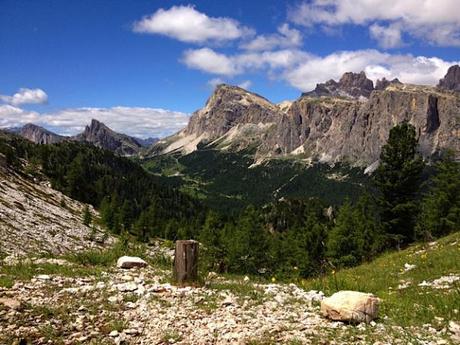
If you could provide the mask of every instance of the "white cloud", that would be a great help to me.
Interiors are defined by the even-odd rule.
[[[289,11],[289,19],[295,23],[309,27],[318,24],[332,26],[347,24],[367,25],[379,22],[386,22],[401,25],[401,29],[418,38],[426,40],[433,44],[445,46],[460,46],[460,13],[458,0],[388,0],[384,1],[368,0],[314,0],[302,3]]]
[[[286,23],[278,27],[278,33],[273,34],[269,35],[260,35],[256,37],[252,40],[241,45],[243,49],[254,51],[262,51],[271,50],[277,48],[291,48],[300,46],[302,43],[302,34],[298,30],[290,28]]]
[[[249,71],[253,71],[263,69],[267,69],[271,71],[282,69],[294,65],[310,55],[306,53],[298,50],[289,50],[287,49],[275,51],[253,52],[247,52],[234,55],[226,55],[215,51],[209,48],[200,48],[202,49],[188,50],[185,52],[182,60],[188,67],[216,75],[231,76],[237,75]]]
[[[250,80],[246,80],[242,82],[237,85],[242,88],[247,90],[251,87],[252,83]]]
[[[139,21],[135,22],[133,28],[135,32],[155,34],[161,34],[184,42],[197,43],[203,43],[209,41],[227,41],[237,39],[252,33],[250,29],[241,25],[238,21],[230,18],[220,17],[214,18],[198,11],[194,7],[190,6],[174,6],[167,10],[163,9],[158,10],[150,16],[145,17]]]
[[[219,75],[225,75],[229,76],[234,75],[240,73],[237,68],[237,67],[232,59],[223,54],[218,53],[211,49],[207,48],[201,48],[203,49],[188,50],[184,52],[183,61],[188,67]]]
[[[369,31],[370,35],[373,39],[377,40],[379,44],[382,48],[394,48],[399,47],[403,44],[401,34],[401,28],[399,24],[393,24],[386,27],[375,23],[369,27]]]
[[[20,88],[18,92],[11,96],[5,95],[0,95],[0,100],[4,102],[15,106],[25,104],[42,104],[47,103],[48,97],[46,93],[41,89],[36,89]]]
[[[45,113],[31,112],[15,107],[8,105],[0,105],[0,127],[16,127],[21,126],[27,123],[33,123],[57,132],[64,135],[73,135],[83,131],[84,127],[94,118],[104,123],[115,131],[142,138],[151,137],[163,137],[173,133],[181,129],[187,125],[189,119],[189,115],[185,113],[153,108],[131,107],[93,108],[81,108],[65,109],[51,113]]]
[[[299,64],[287,69],[284,74],[284,78],[293,86],[303,91],[308,91],[314,88],[316,83],[323,82],[330,79],[339,79],[346,72],[356,72],[365,71],[368,77],[375,81],[383,77],[390,79],[397,78],[406,83],[434,85],[445,75],[449,66],[459,63],[458,61],[447,61],[434,57],[415,57],[409,54],[403,55],[394,55],[380,52],[376,50],[359,50],[357,51],[344,51],[331,54],[324,57],[314,56]]]

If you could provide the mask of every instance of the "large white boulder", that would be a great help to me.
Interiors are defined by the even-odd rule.
[[[321,305],[321,311],[322,315],[336,321],[343,321],[355,323],[365,322],[369,322],[376,318],[377,318],[380,301],[377,297],[371,294],[353,291],[339,291],[331,296],[322,300]]]
[[[117,261],[117,267],[121,268],[125,268],[127,269],[135,267],[143,267],[147,266],[147,263],[142,259],[138,257],[122,256]]]

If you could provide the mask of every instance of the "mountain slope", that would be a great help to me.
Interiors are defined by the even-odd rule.
[[[0,255],[11,254],[18,255],[48,253],[58,254],[86,250],[93,248],[101,248],[114,242],[109,235],[103,241],[104,233],[98,226],[92,228],[83,224],[82,215],[85,204],[72,199],[51,188],[49,182],[18,173],[7,166],[4,155],[0,153]],[[98,213],[92,209],[93,217],[97,217]]]
[[[403,84],[396,80],[392,82],[380,81],[378,90],[374,88],[363,72],[359,74],[346,73],[339,82],[329,82],[327,87],[318,87],[325,92],[314,91],[304,94],[294,102],[275,105],[260,96],[239,88],[226,85],[218,86],[204,108],[193,114],[187,127],[177,134],[160,141],[151,148],[149,155],[179,152],[186,154],[208,145],[223,150],[237,151],[255,147],[255,158],[260,160],[274,157],[299,156],[328,163],[347,162],[353,165],[366,166],[378,161],[381,146],[386,142],[391,127],[403,121],[407,121],[414,125],[420,137],[420,151],[425,157],[429,158],[448,148],[453,149],[457,157],[460,158],[460,93],[433,87]]]

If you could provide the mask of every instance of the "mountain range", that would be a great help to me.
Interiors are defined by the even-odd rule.
[[[73,140],[83,142],[87,142],[99,147],[109,150],[117,154],[125,156],[132,156],[138,154],[143,148],[151,145],[157,141],[157,138],[140,139],[116,132],[97,120],[93,119],[90,124],[86,126],[83,132],[74,136],[62,136],[52,132],[42,127],[30,123],[18,128],[10,128],[9,131],[19,135],[37,144],[53,144],[68,140]]]
[[[61,136],[34,124],[28,124],[21,128],[11,130],[35,143],[48,144],[69,140],[88,142],[121,155],[148,158],[171,153],[189,154],[201,148],[218,150],[222,152],[254,152],[254,163],[259,164],[268,159],[286,157],[291,157],[332,164],[340,162],[363,167],[370,166],[378,161],[382,145],[386,142],[389,131],[396,124],[407,121],[415,126],[419,136],[420,152],[427,158],[435,156],[446,149],[453,149],[456,159],[460,157],[460,67],[456,65],[449,68],[445,77],[434,87],[401,83],[398,79],[377,81],[375,85],[364,72],[358,73],[347,72],[337,81],[332,80],[318,84],[314,90],[302,94],[298,99],[275,104],[261,96],[238,87],[224,84],[218,85],[203,108],[193,113],[186,128],[171,136],[160,140],[155,138],[140,139],[116,132],[97,120],[92,120],[82,133],[72,137]]]
[[[297,100],[275,104],[261,96],[238,87],[222,84],[217,87],[204,107],[193,114],[187,127],[178,133],[156,143],[148,150],[151,156],[176,152],[187,154],[202,148],[236,152],[249,149],[255,150],[255,162],[261,162],[269,158],[296,157],[327,163],[345,162],[357,166],[368,166],[378,161],[381,147],[386,142],[390,129],[400,122],[407,121],[415,126],[419,136],[420,152],[428,159],[447,149],[453,149],[456,158],[460,158],[460,77],[460,66],[452,66],[437,87],[405,84],[396,79],[389,81],[385,79],[377,81],[376,85],[363,73],[345,73],[338,82],[332,80],[316,86],[314,91],[303,93]]]

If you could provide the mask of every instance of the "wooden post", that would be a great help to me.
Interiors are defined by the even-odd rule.
[[[198,266],[199,244],[197,241],[189,240],[176,240],[173,272],[174,278],[177,284],[192,283],[197,281],[198,271]]]

